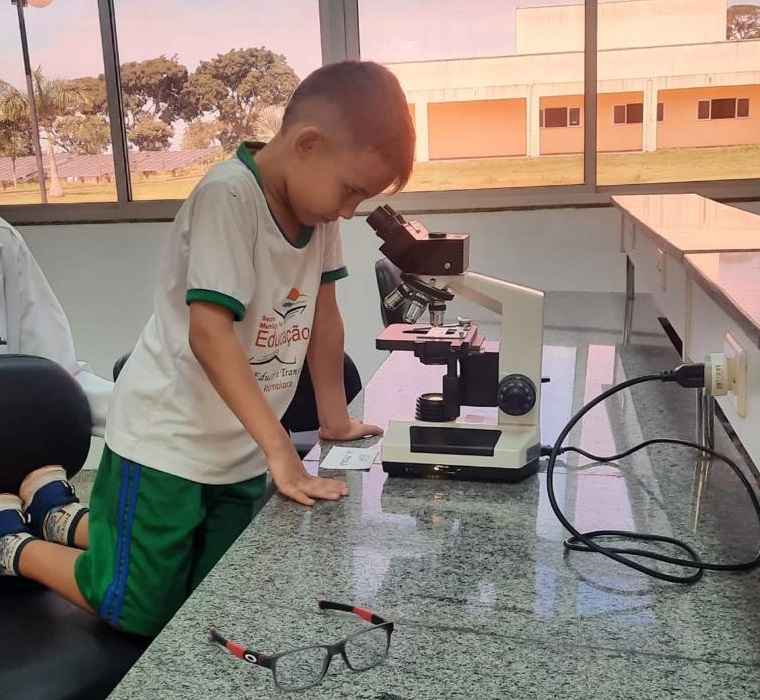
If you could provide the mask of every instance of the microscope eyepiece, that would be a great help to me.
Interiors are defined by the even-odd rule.
[[[368,215],[367,220],[368,225],[383,239],[389,232],[391,227],[398,225],[403,225],[406,223],[405,219],[388,205],[383,205],[376,208],[372,213]]]

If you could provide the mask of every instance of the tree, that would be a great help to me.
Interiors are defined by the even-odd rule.
[[[183,91],[183,116],[189,120],[206,115],[218,122],[218,138],[224,149],[231,149],[239,140],[257,137],[255,125],[257,114],[265,105],[284,105],[298,84],[299,79],[284,57],[261,47],[245,49],[234,49],[209,61],[202,61],[188,80]]]
[[[760,38],[760,6],[753,4],[742,4],[728,7],[727,14],[727,19],[726,38],[729,40],[738,40],[755,39]]]
[[[179,114],[182,90],[188,78],[187,68],[178,62],[176,55],[169,58],[162,55],[156,58],[122,64],[120,71],[123,100],[125,112],[125,121],[128,131],[135,127],[142,119],[149,117],[153,120],[161,120],[167,125],[175,121]]]
[[[11,161],[14,189],[17,185],[16,164],[17,158],[34,154],[31,139],[29,119],[21,115],[15,119],[8,119],[0,118],[0,156],[9,157]],[[2,98],[3,84],[0,84],[0,101]]]
[[[56,134],[54,128],[57,117],[73,113],[81,103],[83,95],[81,89],[69,81],[55,78],[49,78],[43,74],[41,67],[37,67],[32,73],[38,124],[44,132],[47,141],[50,164],[50,186],[47,194],[52,197],[59,197],[63,195],[55,159]],[[29,107],[27,97],[14,87],[8,86],[0,95],[0,119],[11,120],[23,118],[29,121]]]
[[[82,114],[89,115],[97,115],[108,116],[108,107],[105,81],[103,75],[96,77],[84,77],[73,79],[69,81],[72,86],[79,90],[81,97],[80,110]]]
[[[194,120],[188,124],[182,142],[182,148],[189,149],[207,148],[216,145],[216,140],[218,127],[215,123],[198,120]]]
[[[260,110],[256,118],[255,125],[256,136],[258,140],[266,142],[270,141],[279,130],[281,126],[284,113],[284,105],[267,105]]]
[[[57,142],[60,147],[70,153],[94,155],[103,153],[111,141],[109,123],[105,117],[94,114],[84,114],[82,115],[70,115],[59,118],[55,125]]]
[[[170,140],[173,135],[173,129],[168,125],[161,121],[150,118],[143,118],[129,133],[129,140],[142,151],[155,151],[168,149]]]

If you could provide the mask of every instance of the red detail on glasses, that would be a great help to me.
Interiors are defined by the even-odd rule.
[[[363,619],[371,623],[374,615],[371,611],[358,607],[353,607],[351,611]]]
[[[236,656],[241,659],[245,659],[245,648],[242,646],[231,641],[227,641],[225,646],[230,652]]]

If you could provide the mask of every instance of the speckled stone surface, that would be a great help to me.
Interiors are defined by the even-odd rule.
[[[351,495],[339,503],[321,503],[308,510],[275,495],[111,695],[112,700],[203,698],[263,699],[289,697],[275,687],[269,670],[246,664],[205,638],[211,623],[229,638],[257,650],[272,653],[315,642],[333,642],[367,624],[346,614],[318,612],[316,596],[364,606],[397,623],[388,659],[382,667],[353,674],[336,658],[323,684],[299,694],[310,699],[425,700],[493,698],[584,700],[686,698],[760,699],[760,615],[757,611],[758,573],[709,573],[697,584],[687,587],[653,580],[597,555],[564,552],[565,533],[548,505],[544,464],[539,474],[515,485],[387,478],[377,464],[370,471],[346,473]],[[584,531],[608,526],[685,538],[707,562],[752,558],[758,549],[760,528],[737,479],[722,464],[701,462],[696,451],[652,447],[614,465],[596,465],[572,454],[555,471],[556,495],[568,518]],[[637,300],[633,344],[618,346],[624,301],[622,295],[548,295],[544,373],[553,379],[545,388],[542,409],[543,442],[553,440],[572,412],[606,387],[620,380],[673,367],[679,359],[657,327],[652,306]],[[694,392],[661,383],[638,386],[592,411],[569,441],[595,453],[611,454],[652,436],[693,438]],[[738,459],[737,450],[717,423],[717,448]],[[399,382],[412,380],[397,369]]]

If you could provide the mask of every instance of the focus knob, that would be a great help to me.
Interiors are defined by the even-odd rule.
[[[536,403],[536,389],[532,380],[527,376],[520,374],[509,374],[499,382],[497,393],[497,405],[501,410],[509,415],[516,416],[524,415],[531,411]]]

